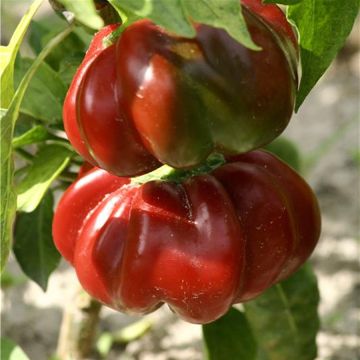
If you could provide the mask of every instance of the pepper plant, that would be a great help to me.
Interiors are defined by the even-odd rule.
[[[319,296],[316,279],[309,264],[304,264],[316,245],[320,230],[320,217],[316,200],[310,188],[300,176],[299,154],[292,144],[279,136],[345,42],[359,11],[359,1],[295,0],[201,0],[81,0],[49,0],[58,17],[57,25],[34,21],[33,17],[44,0],[35,0],[17,27],[8,45],[1,47],[1,267],[5,268],[11,249],[25,274],[46,291],[48,279],[60,261],[58,250],[73,265],[84,288],[97,300],[117,310],[144,313],[156,310],[164,301],[184,320],[203,324],[204,357],[210,359],[315,359]],[[34,58],[23,58],[18,50],[27,31]],[[54,194],[62,196],[59,206],[54,210]],[[11,343],[4,339],[3,346],[11,349]]]

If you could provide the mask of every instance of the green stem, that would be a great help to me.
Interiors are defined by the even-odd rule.
[[[125,28],[124,24],[123,24],[107,36],[102,40],[105,47],[108,47],[114,44],[124,30]]]
[[[165,165],[157,169],[152,172],[138,177],[132,178],[131,182],[135,184],[142,184],[151,181],[161,180],[166,181],[170,181],[179,183],[184,181],[192,177],[201,175],[206,174],[211,172],[225,163],[225,159],[222,154],[215,153],[210,155],[206,161],[198,167],[190,169],[176,169],[169,166]]]
[[[159,168],[151,172],[131,179],[131,183],[138,184],[142,184],[151,181],[161,180],[162,179],[168,175],[173,171],[176,170],[171,167],[167,165],[164,165]]]
[[[98,324],[100,320],[100,313],[102,305],[82,290],[80,288],[74,299],[74,301],[70,302],[65,310],[62,322],[58,341],[57,356],[60,359],[89,359],[93,349],[94,341],[96,336]]]
[[[105,47],[107,47],[115,43],[116,41],[120,36],[124,30],[134,22],[140,18],[135,15],[131,14],[127,15],[125,11],[121,8],[120,8],[118,0],[108,0],[109,2],[116,11],[120,17],[121,19],[121,26],[114,31],[102,40]]]

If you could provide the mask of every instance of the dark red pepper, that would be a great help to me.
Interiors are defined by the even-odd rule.
[[[276,5],[263,5],[260,0],[243,0],[242,10],[251,35],[255,43],[261,47],[262,51],[253,51],[236,42],[225,30],[199,24],[195,25],[197,34],[193,40],[172,35],[147,20],[138,21],[128,27],[113,45],[105,47],[103,40],[117,25],[106,27],[95,36],[88,52],[73,81],[64,104],[64,117],[65,129],[72,144],[87,161],[120,176],[132,176],[148,172],[164,163],[176,168],[187,168],[199,165],[213,152],[220,152],[227,156],[249,151],[270,142],[284,130],[292,114],[297,83],[297,44],[295,35],[281,10]]]
[[[298,174],[274,156],[264,151],[254,151],[231,159],[208,174],[202,174],[178,181],[151,181],[143,184],[131,183],[129,179],[119,178],[100,169],[94,169],[76,182],[67,190],[56,210],[53,226],[53,235],[57,247],[64,257],[72,263],[84,288],[93,296],[114,309],[131,313],[147,313],[166,303],[185,320],[196,323],[206,323],[221,317],[232,304],[246,301],[255,297],[272,285],[290,275],[300,267],[310,255],[318,240],[320,229],[320,216],[316,198],[307,184]]]

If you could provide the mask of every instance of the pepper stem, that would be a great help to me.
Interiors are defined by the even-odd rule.
[[[114,44],[124,30],[124,24],[122,24],[122,25],[105,37],[102,40],[104,47],[108,47]]]
[[[142,184],[151,181],[156,181],[158,180],[163,181],[182,182],[192,177],[201,175],[209,173],[226,163],[224,156],[218,153],[214,153],[209,156],[206,161],[199,166],[194,168],[188,169],[178,169],[165,165],[147,174],[133,178],[132,177],[131,183],[136,184]]]
[[[115,43],[125,29],[137,20],[140,18],[134,14],[130,14],[124,11],[115,0],[108,0],[110,4],[117,13],[121,20],[121,26],[120,26],[106,37],[103,39],[103,43],[105,47],[107,47]]]

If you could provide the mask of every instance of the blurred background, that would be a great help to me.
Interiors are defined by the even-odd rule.
[[[360,359],[360,263],[360,51],[360,26],[358,21],[347,42],[330,68],[309,96],[299,111],[293,118],[284,135],[298,146],[301,156],[303,175],[315,190],[321,206],[323,226],[321,240],[310,260],[318,277],[321,299],[320,307],[321,329],[317,340],[319,348],[318,360],[349,360]],[[1,281],[1,334],[17,342],[31,359],[48,359],[55,353],[64,310],[72,304],[79,287],[74,271],[63,261],[50,278],[47,293],[43,292],[40,287],[26,278],[12,257]],[[107,355],[107,359],[172,360],[189,359],[202,359],[201,326],[186,323],[178,319],[167,308],[163,307],[154,313],[141,319],[127,316],[105,308],[101,310],[99,334],[117,331],[134,322],[142,321],[144,335],[130,342],[115,344]],[[1,43],[6,45],[19,20],[31,2],[30,0],[1,0]],[[35,20],[47,18],[51,22],[55,15],[46,1],[36,15]],[[22,55],[31,55],[31,51],[25,40],[21,50]],[[102,336],[97,346],[106,348],[106,336]]]

